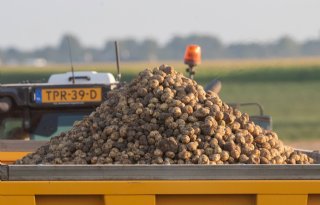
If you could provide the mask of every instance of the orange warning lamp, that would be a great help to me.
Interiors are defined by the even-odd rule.
[[[188,65],[190,66],[188,67],[193,67],[200,64],[201,62],[201,50],[200,46],[192,44],[193,45],[188,45],[186,48],[184,59],[184,63]]]
[[[189,73],[189,77],[192,79],[194,78],[195,72],[194,68],[195,66],[200,64],[201,62],[201,50],[200,46],[193,44],[192,45],[188,45],[186,48],[186,50],[184,58],[184,63],[188,65],[189,67],[185,70]]]

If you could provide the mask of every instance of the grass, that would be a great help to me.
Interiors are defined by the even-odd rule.
[[[223,83],[221,94],[221,98],[227,102],[258,102],[263,105],[266,114],[272,116],[274,129],[279,134],[280,138],[288,140],[305,139],[320,139],[320,128],[319,124],[320,120],[320,59],[314,58],[307,58],[303,59],[282,59],[260,60],[224,60],[208,62],[204,62],[197,70],[196,79],[199,83],[204,85],[211,80],[218,77]],[[21,67],[4,67],[0,68],[1,74],[0,83],[10,83],[19,82],[27,80],[34,82],[45,82],[51,73],[58,73],[70,71],[68,65],[54,65],[43,68]],[[147,67],[152,68],[161,64],[158,62],[141,62],[137,63],[122,63],[122,74],[123,80],[128,81],[140,71]],[[76,70],[88,70],[107,71],[115,73],[115,64],[98,64],[96,65],[79,65],[75,66]],[[184,72],[185,66],[180,62],[162,62],[172,65],[181,72]],[[243,110],[253,114],[256,110],[248,109]]]

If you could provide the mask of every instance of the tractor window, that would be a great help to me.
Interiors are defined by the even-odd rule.
[[[47,114],[42,114],[38,122],[32,124],[32,129],[30,132],[32,141],[33,140],[49,140],[51,137],[56,136],[63,132],[67,131],[71,129],[75,121],[80,120],[84,117],[84,114],[72,113],[45,113]]]
[[[90,114],[90,111],[84,111],[72,112],[61,112],[35,111],[30,114],[30,119],[24,119],[20,111],[18,114],[14,113],[10,113],[9,115],[4,115],[0,116],[0,139],[25,140],[34,140],[39,141],[46,140],[50,140],[50,138],[58,135],[62,132],[65,132],[71,129],[75,121],[82,120],[84,116]],[[30,122],[30,127],[26,128],[24,125],[26,121]]]
[[[23,122],[22,118],[7,118],[3,120],[2,119],[0,126],[0,139],[25,139],[29,137],[24,132],[22,128],[22,124]]]

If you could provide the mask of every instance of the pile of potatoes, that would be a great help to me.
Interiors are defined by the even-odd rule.
[[[220,99],[218,95],[212,92],[205,92],[203,88],[194,81],[177,72],[170,66],[163,65],[152,70],[147,69],[142,72],[129,84],[109,92],[107,100],[93,112],[81,121],[75,123],[71,130],[51,139],[46,145],[41,147],[34,153],[28,155],[20,160],[16,161],[16,164],[169,164],[235,164],[239,163],[246,164],[313,164],[313,159],[284,145],[275,132],[264,129],[250,121],[249,115],[229,106]]]

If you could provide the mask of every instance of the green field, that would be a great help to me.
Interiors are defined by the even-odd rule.
[[[271,115],[273,119],[274,130],[279,134],[280,138],[289,140],[300,139],[311,139],[320,138],[320,59],[282,59],[278,60],[244,60],[205,62],[197,69],[196,80],[203,85],[212,79],[219,78],[223,83],[221,98],[227,102],[258,102],[263,105],[266,114]],[[28,80],[32,82],[45,82],[48,77],[51,73],[59,73],[69,71],[69,66],[63,66],[59,65],[42,68],[22,67],[1,67],[0,83],[11,83],[24,81]],[[139,63],[126,63],[122,64],[122,75],[124,80],[128,81],[140,71],[146,68],[152,68],[161,64],[157,62],[141,62]],[[104,65],[76,65],[74,70],[86,70],[109,71],[115,73],[115,64],[106,64]],[[179,71],[184,72],[185,65],[179,62],[162,62],[172,65]],[[254,115],[256,110],[245,110]]]

